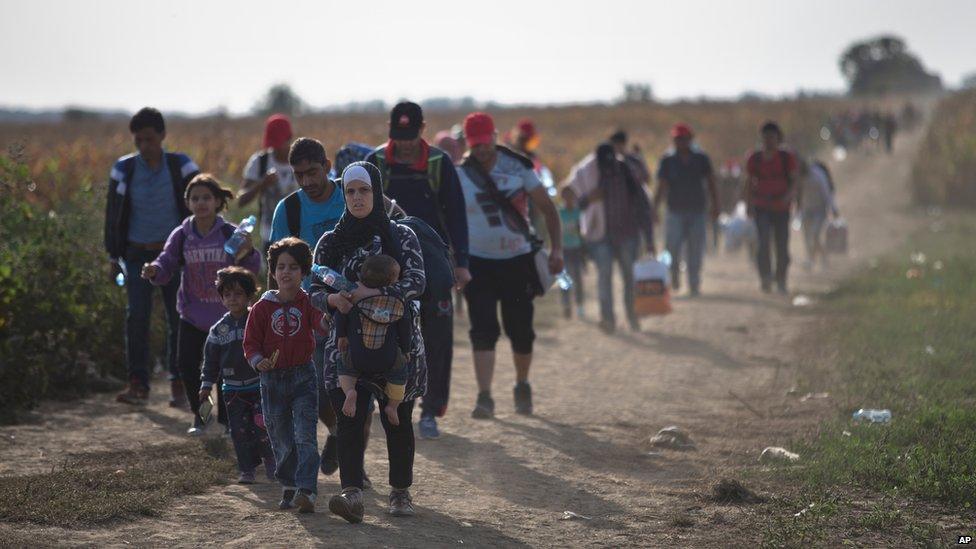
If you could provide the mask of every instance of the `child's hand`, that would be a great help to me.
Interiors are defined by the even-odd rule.
[[[211,388],[201,388],[198,395],[199,399],[201,402],[206,401],[209,397],[211,393]]]
[[[152,264],[145,264],[141,271],[141,276],[143,279],[150,280],[154,279],[158,272],[158,267]]]
[[[270,371],[273,367],[272,361],[267,358],[263,358],[254,368],[260,372]]]
[[[337,341],[337,347],[340,352],[347,352],[349,344],[347,337],[340,337]]]
[[[394,401],[390,400],[384,408],[384,412],[386,413],[388,421],[395,426],[399,426],[399,417],[397,411],[400,401]]]

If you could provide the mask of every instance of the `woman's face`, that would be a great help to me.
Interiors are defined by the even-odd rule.
[[[370,215],[373,209],[373,192],[371,186],[362,181],[355,180],[347,183],[344,188],[345,200],[347,208],[353,216],[359,219],[363,219]]]

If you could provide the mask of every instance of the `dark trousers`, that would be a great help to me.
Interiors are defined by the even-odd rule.
[[[227,412],[231,435],[237,459],[238,467],[241,472],[251,471],[264,460],[269,463],[274,463],[274,457],[267,431],[265,427],[261,405],[261,398],[259,390],[225,392],[223,401]]]
[[[564,249],[564,255],[565,269],[573,281],[573,287],[568,290],[561,290],[562,304],[567,311],[570,308],[573,294],[575,294],[576,305],[579,306],[583,304],[584,300],[584,292],[582,276],[585,257],[584,252],[582,247]]]
[[[181,319],[179,323],[177,352],[180,376],[183,382],[187,400],[194,415],[198,415],[200,403],[198,394],[201,386],[201,365],[208,332],[200,330],[192,324]],[[226,409],[222,404],[220,382],[216,386],[217,393],[216,397],[218,422],[225,425],[228,423]]]
[[[787,277],[787,271],[790,261],[789,251],[790,213],[786,211],[775,211],[757,208],[755,212],[755,220],[758,236],[758,249],[756,257],[757,265],[760,276],[764,284],[772,283],[771,250],[771,240],[775,241],[776,266],[775,279],[778,284],[785,286]]]
[[[157,258],[159,252],[139,249],[129,247],[126,252],[124,260],[128,274],[126,281],[127,302],[125,332],[126,356],[129,380],[137,383],[148,389],[151,375],[150,354],[150,323],[154,286],[147,280],[141,278],[140,273],[143,266]],[[169,283],[161,287],[167,322],[166,362],[170,380],[180,379],[177,358],[177,341],[180,318],[176,309],[177,294],[181,278],[177,273]]]
[[[363,487],[363,471],[365,444],[364,425],[372,417],[369,409],[370,401],[375,396],[385,403],[386,395],[363,383],[357,383],[357,404],[355,417],[349,417],[341,412],[346,396],[340,387],[330,390],[330,398],[337,417],[337,441],[341,488]],[[411,487],[415,452],[415,443],[412,419],[414,401],[403,401],[398,408],[399,426],[390,425],[385,413],[380,413],[381,423],[386,433],[389,465],[389,484],[395,489],[403,489]]]
[[[450,293],[445,292],[445,299],[425,298],[421,303],[421,325],[426,353],[428,383],[426,394],[422,397],[421,410],[424,415],[444,416],[447,408],[450,388],[453,347],[453,306]]]
[[[502,332],[498,319],[498,311],[500,303],[502,325],[514,352],[520,354],[532,354],[535,336],[533,327],[534,307],[532,293],[533,289],[534,265],[532,255],[528,254],[509,259],[487,259],[471,256],[470,261],[471,282],[466,286],[464,291],[467,302],[470,325],[469,335],[474,351],[493,351]]]

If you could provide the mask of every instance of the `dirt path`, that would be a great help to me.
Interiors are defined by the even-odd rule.
[[[759,539],[737,519],[739,509],[714,505],[696,497],[729,470],[753,465],[764,445],[786,442],[797,430],[813,426],[826,405],[816,401],[779,406],[816,317],[783,297],[762,295],[746,257],[721,254],[707,256],[702,298],[693,300],[677,298],[672,316],[645,321],[640,334],[603,335],[595,328],[596,303],[588,303],[589,323],[556,319],[554,301],[542,305],[536,363],[533,370],[536,416],[515,416],[510,395],[514,375],[507,356],[500,361],[495,387],[498,419],[481,423],[468,417],[476,395],[465,323],[459,321],[451,411],[441,423],[443,437],[437,441],[418,441],[414,497],[420,515],[413,519],[392,519],[385,514],[387,469],[382,429],[375,428],[366,464],[378,489],[367,493],[367,518],[363,525],[351,526],[324,510],[308,517],[272,510],[279,493],[273,485],[213,487],[207,494],[177,500],[157,518],[146,518],[88,530],[11,526],[38,538],[96,545],[194,545],[203,540],[227,545],[516,546],[728,545]],[[180,439],[188,417],[166,407],[161,390],[144,411],[119,408],[107,395],[68,405],[47,404],[25,424],[0,429],[0,476],[49,470],[65,453],[120,448]],[[909,214],[906,181],[918,136],[901,136],[894,157],[854,155],[833,169],[840,188],[839,204],[850,221],[853,247],[850,257],[836,262],[829,273],[793,271],[792,291],[812,295],[826,290],[850,269],[900,242],[917,221]],[[688,429],[700,450],[649,456],[648,436],[669,423]],[[764,412],[777,405],[774,419],[760,419],[728,394],[731,389]],[[681,529],[670,523],[676,511],[688,512],[697,526]],[[319,477],[323,500],[338,490],[337,477]],[[798,232],[792,235],[795,267],[803,256]],[[559,520],[566,509],[593,520]]]

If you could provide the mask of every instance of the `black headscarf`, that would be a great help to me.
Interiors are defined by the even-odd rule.
[[[343,176],[356,167],[362,167],[369,176],[372,191],[373,205],[371,213],[365,218],[357,218],[346,208],[334,230],[323,237],[319,261],[325,265],[337,270],[343,258],[372,242],[375,236],[379,236],[382,243],[383,251],[400,261],[399,247],[395,241],[390,219],[386,211],[383,194],[382,174],[376,166],[364,161],[349,164],[343,172]],[[344,193],[345,177],[340,180],[340,192]]]

